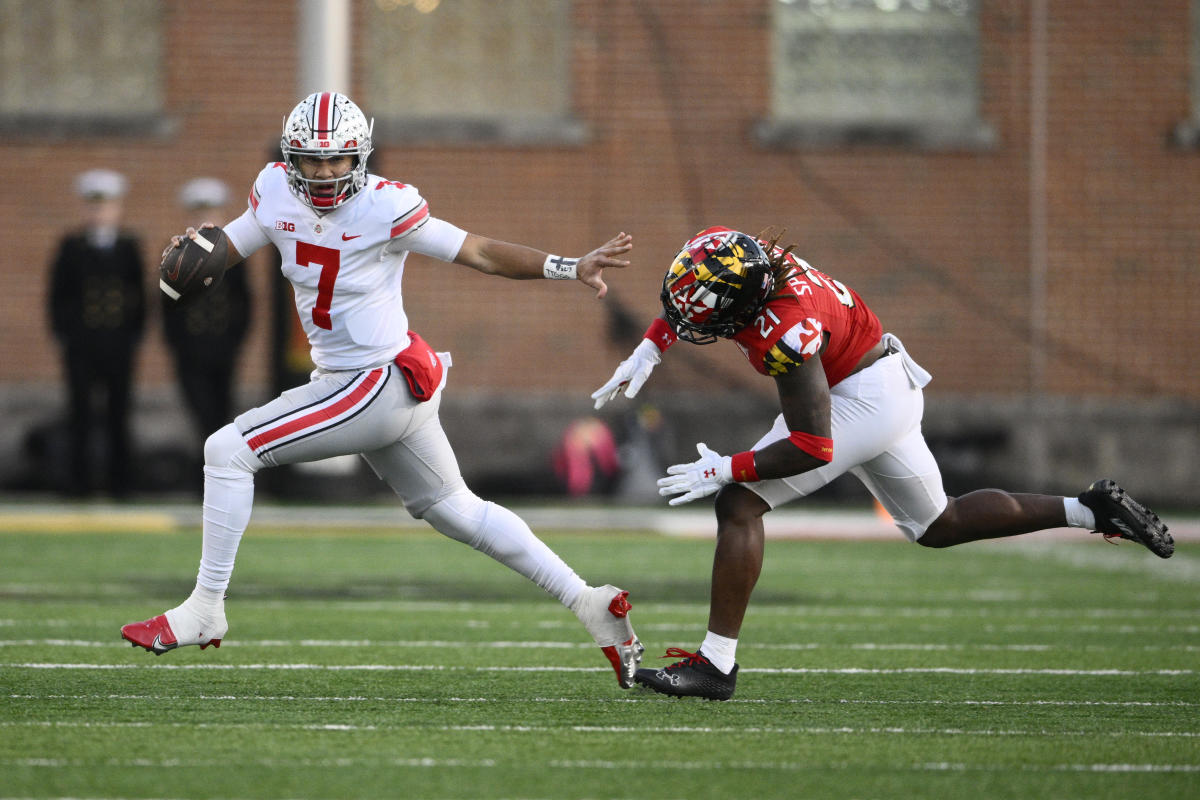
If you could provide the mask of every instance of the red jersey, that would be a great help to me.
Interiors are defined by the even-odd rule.
[[[869,309],[856,292],[789,253],[785,259],[791,270],[781,290],[770,298],[753,322],[734,336],[734,341],[757,371],[768,376],[783,374],[825,348],[821,355],[822,364],[830,387],[846,378],[861,359],[882,337],[882,326],[876,315]]]

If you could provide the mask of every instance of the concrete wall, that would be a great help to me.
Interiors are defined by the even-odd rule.
[[[1196,510],[1196,475],[1200,472],[1200,413],[1192,405],[1172,400],[1125,402],[1053,398],[1031,405],[1025,401],[991,397],[928,397],[923,432],[942,469],[945,488],[952,495],[990,486],[1016,491],[1073,495],[1098,478],[1112,477],[1156,507]],[[621,471],[608,479],[597,470],[590,495],[622,503],[662,504],[653,484],[667,464],[695,459],[695,443],[701,440],[724,454],[747,448],[768,429],[778,409],[769,396],[755,394],[676,392],[648,386],[635,402],[620,400],[595,413],[586,394],[486,392],[450,385],[440,413],[468,483],[485,497],[567,497],[563,476],[555,470],[554,455],[571,423],[598,418],[613,433],[621,459]],[[64,410],[56,386],[0,391],[0,413],[7,422],[0,432],[0,495],[40,496],[66,486],[66,466],[59,428]],[[201,441],[190,429],[172,389],[141,396],[135,415],[140,495],[151,498],[199,492]],[[266,470],[258,480],[263,495],[302,500],[381,500],[390,493],[358,459],[303,470]],[[868,494],[848,475],[821,492],[821,500],[869,503]]]

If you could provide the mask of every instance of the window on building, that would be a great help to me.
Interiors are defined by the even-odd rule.
[[[770,116],[758,129],[764,143],[829,144],[860,142],[938,147],[987,146],[993,135],[979,117],[979,0],[772,0],[772,73]]]
[[[380,119],[383,136],[400,140],[536,142],[581,140],[584,128],[572,117],[570,55],[571,37],[570,0],[522,0],[518,2],[497,2],[493,0],[369,0],[366,5],[366,45],[371,57],[362,64],[368,103]]]
[[[0,126],[18,132],[32,121],[68,133],[86,133],[152,130],[160,124],[163,105],[162,32],[163,4],[157,0],[0,0],[0,109]]]

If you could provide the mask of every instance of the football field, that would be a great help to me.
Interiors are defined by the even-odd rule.
[[[893,539],[768,540],[766,564],[740,639],[738,693],[727,703],[672,699],[638,689],[625,692],[573,616],[540,590],[469,548],[410,525],[250,525],[226,606],[231,629],[220,649],[188,647],[157,657],[118,639],[121,624],[152,616],[181,601],[191,590],[201,543],[196,528],[81,516],[46,526],[19,522],[0,527],[0,798],[911,798],[1200,798],[1200,559],[1188,541],[1166,562],[1127,542],[1115,547],[1076,531],[932,551]],[[539,533],[589,581],[630,589],[634,622],[652,666],[670,645],[694,650],[704,635],[712,541],[637,529],[539,528]]]

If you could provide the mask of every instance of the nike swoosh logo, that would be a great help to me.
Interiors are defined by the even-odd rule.
[[[348,241],[362,236],[361,234],[355,235],[347,235],[346,233],[342,233],[342,241]]]

